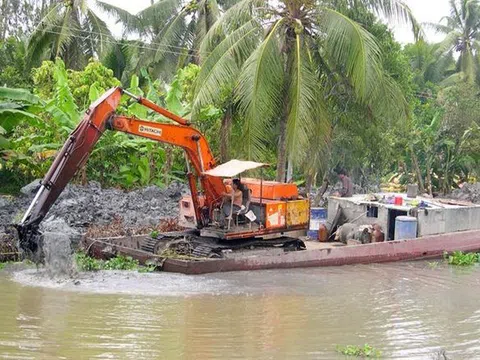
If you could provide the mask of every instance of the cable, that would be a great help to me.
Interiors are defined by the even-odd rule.
[[[134,44],[128,44],[128,46],[146,50],[158,51],[158,49],[156,48]],[[119,41],[115,40],[106,39],[102,41],[113,44],[119,44],[126,45]],[[70,35],[70,37],[79,38],[79,39],[88,40],[89,36],[88,35],[84,36],[76,35]],[[184,53],[176,52],[163,49],[164,52],[173,54],[178,55],[184,55]],[[61,35],[65,35],[63,33],[52,31],[43,31],[46,33]],[[192,50],[184,47],[185,50],[190,51]]]
[[[174,49],[190,51],[191,49],[184,47],[172,45],[158,43],[154,42],[151,42],[148,44],[160,47],[172,48]],[[92,31],[88,31],[89,34],[93,34],[101,36],[113,38],[111,34],[99,32]],[[62,26],[53,24],[51,24],[45,23],[48,25],[55,28],[62,28]],[[61,34],[50,30],[44,30],[44,32],[50,33]],[[202,52],[208,55],[212,52]],[[76,36],[78,37],[80,35],[70,35],[72,36]],[[79,30],[82,31],[84,30]]]

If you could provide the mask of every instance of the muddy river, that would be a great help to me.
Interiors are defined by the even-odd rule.
[[[336,345],[369,343],[382,351],[384,359],[433,359],[440,350],[445,350],[449,359],[480,359],[480,268],[461,269],[421,262],[392,264],[330,268],[214,274],[194,277],[172,274],[142,274],[131,272],[104,272],[80,275],[75,279],[49,279],[33,270],[12,273],[0,272],[0,358],[17,359],[61,359],[84,358],[107,359],[254,359],[344,359],[335,350]]]

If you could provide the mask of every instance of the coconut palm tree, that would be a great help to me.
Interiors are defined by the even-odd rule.
[[[455,60],[451,52],[446,54],[442,53],[441,44],[429,44],[422,40],[420,40],[415,43],[406,45],[404,51],[410,62],[411,67],[415,75],[414,80],[420,90],[426,88],[428,83],[438,84],[451,75],[456,72],[455,64]]]
[[[451,14],[441,19],[440,23],[436,24],[428,24],[433,28],[446,35],[445,39],[440,45],[441,51],[446,54],[453,52],[459,55],[457,63],[457,73],[448,79],[450,83],[461,79],[468,82],[472,83],[479,79],[480,75],[479,70],[478,51],[480,48],[480,2],[477,0],[450,0]]]
[[[115,17],[124,27],[124,32],[128,34],[134,33],[140,35],[144,44],[140,49],[142,53],[138,58],[137,70],[143,67],[150,67],[153,71],[153,75],[157,76],[162,73],[166,76],[174,74],[176,68],[182,67],[191,62],[199,63],[201,56],[198,50],[201,42],[206,34],[220,16],[221,12],[237,1],[233,0],[158,0],[145,9],[134,15],[116,6],[99,1],[96,2],[103,10]]]
[[[225,12],[205,36],[200,47],[200,53],[206,54],[196,86],[192,117],[205,105],[216,101],[230,84],[234,84],[233,96],[238,110],[244,119],[241,144],[246,157],[261,160],[270,141],[277,141],[277,180],[284,180],[287,160],[290,164],[308,161],[312,144],[321,149],[330,131],[329,120],[332,115],[328,108],[328,99],[340,92],[347,93],[376,116],[388,115],[393,118],[405,117],[407,112],[404,98],[392,79],[384,73],[381,63],[381,53],[374,37],[360,25],[344,14],[342,10],[358,6],[390,17],[409,19],[414,24],[410,11],[402,2],[393,0],[283,0],[275,1],[241,0]]]
[[[28,44],[28,52],[27,56],[30,65],[34,65],[45,59],[53,59],[60,56],[64,61],[68,68],[80,68],[84,66],[90,57],[99,56],[105,52],[111,44],[113,39],[111,34],[105,22],[90,8],[87,0],[66,0],[52,3],[45,15],[36,27],[30,37]]]

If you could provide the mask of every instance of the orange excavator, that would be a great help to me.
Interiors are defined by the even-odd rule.
[[[205,137],[186,120],[146,99],[130,93],[122,88],[117,87],[109,90],[88,108],[82,120],[71,134],[58,154],[41,183],[41,186],[20,223],[16,225],[20,239],[20,248],[29,253],[35,253],[41,246],[40,223],[73,176],[86,162],[92,149],[106,130],[118,131],[181,147],[185,151],[188,171],[187,178],[192,195],[180,201],[181,213],[187,217],[189,209],[200,237],[216,238],[222,240],[257,239],[265,239],[307,229],[309,222],[309,201],[300,197],[296,185],[255,179],[241,178],[242,188],[248,192],[243,198],[245,202],[240,211],[231,212],[226,218],[220,208],[224,205],[228,184],[227,178],[237,177],[245,171],[265,166],[265,164],[236,160],[217,166]],[[174,122],[164,123],[143,120],[116,114],[116,110],[120,103],[122,96],[128,96],[140,104]]]

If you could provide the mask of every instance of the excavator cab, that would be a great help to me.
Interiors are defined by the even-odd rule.
[[[309,220],[309,200],[301,198],[298,193],[298,187],[294,184],[263,180],[263,169],[269,165],[250,161],[232,160],[202,173],[204,176],[221,178],[227,190],[234,178],[240,178],[243,189],[243,195],[242,208],[238,211],[232,211],[230,216],[225,216],[222,210],[222,202],[216,202],[209,212],[209,222],[200,229],[200,236],[228,240],[259,238],[268,239],[275,237],[281,237],[301,232],[308,228]],[[180,202],[180,223],[187,227],[195,227],[197,223],[193,209],[194,205],[191,196],[184,196]],[[255,178],[241,177],[246,171],[260,169],[261,175],[259,179]],[[200,203],[204,203],[203,195],[199,195]]]

